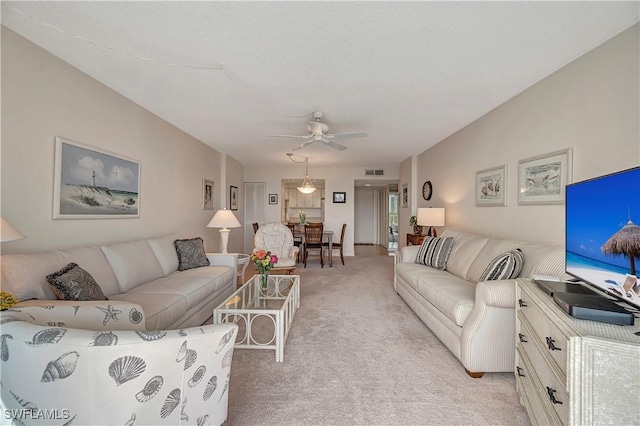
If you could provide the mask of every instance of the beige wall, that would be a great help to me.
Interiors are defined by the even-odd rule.
[[[418,197],[418,207],[446,207],[447,227],[469,231],[477,234],[564,245],[564,205],[518,205],[517,170],[519,160],[567,148],[573,148],[573,182],[636,166],[640,163],[639,120],[640,113],[639,64],[639,25],[631,28],[558,71],[418,156],[418,186],[429,179],[433,184],[433,198],[429,203]],[[476,171],[503,165],[508,165],[508,207],[476,207],[473,189]],[[402,163],[401,180],[406,176],[410,162]]]
[[[233,212],[242,225],[243,222],[244,214],[244,200],[243,169],[241,163],[230,157],[226,156],[226,185],[225,204],[226,208],[230,208],[230,186],[234,186],[238,188],[238,210]],[[238,253],[246,252],[244,249],[243,235],[242,228],[232,229],[229,235],[228,252],[233,253]]]
[[[184,237],[203,236],[207,250],[219,250],[219,235],[216,230],[204,228],[215,211],[201,209],[202,178],[214,179],[216,192],[220,190],[221,177],[221,154],[188,135],[6,28],[2,26],[2,75],[1,215],[23,232],[28,239],[1,244],[3,252],[29,252],[113,242],[173,233]],[[141,164],[141,216],[137,219],[52,220],[52,213],[55,136],[61,136],[138,160]],[[226,172],[232,182],[241,181],[242,167],[230,158]],[[220,207],[221,197],[215,197],[215,208]]]

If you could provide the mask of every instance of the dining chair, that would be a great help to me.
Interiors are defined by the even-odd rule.
[[[289,221],[286,225],[290,230],[294,238],[293,240],[294,242],[294,246],[298,247],[300,251],[302,247],[303,243],[303,239],[300,237],[296,237],[295,235],[296,229],[295,231],[296,225],[297,224],[290,222]],[[299,260],[298,257],[296,257],[296,262],[297,264]]]
[[[303,253],[304,267],[306,268],[307,263],[307,259],[310,251],[318,251],[320,258],[322,268],[324,265],[322,240],[323,236],[323,223],[310,223],[305,226],[305,236],[303,248]]]
[[[254,232],[254,234],[256,234],[259,228],[259,224],[257,222],[253,222],[255,223],[252,223]]]
[[[332,243],[332,248],[335,249],[339,249],[340,257],[343,265],[345,265],[343,253],[344,243],[344,239],[346,227],[346,223],[343,223],[341,232],[340,241],[339,243]],[[324,249],[325,247],[329,252],[329,243],[327,242],[322,243]],[[333,252],[331,251],[330,250],[329,255],[331,257],[333,256]]]

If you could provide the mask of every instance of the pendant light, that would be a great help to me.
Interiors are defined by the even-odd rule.
[[[298,191],[305,194],[309,194],[313,193],[316,189],[313,184],[309,177],[308,172],[308,157],[304,157],[305,169],[305,174],[303,182],[301,186],[297,187]],[[287,156],[293,161],[297,163],[301,163],[303,161],[297,161],[292,158],[293,153],[287,153]]]

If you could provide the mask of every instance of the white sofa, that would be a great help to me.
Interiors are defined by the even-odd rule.
[[[486,372],[514,372],[515,336],[515,314],[516,292],[515,279],[477,282],[494,257],[519,247],[524,255],[524,262],[520,277],[530,277],[535,274],[559,277],[564,277],[564,251],[562,247],[495,239],[447,229],[440,237],[454,237],[454,243],[446,264],[446,270],[440,270],[414,263],[420,246],[407,246],[397,252],[394,270],[394,286],[396,291],[417,315],[460,361],[470,376],[481,377]]]
[[[82,305],[61,304],[45,309],[39,306],[25,306],[4,311],[0,315],[2,325],[1,378],[0,394],[3,411],[0,424],[43,425],[88,425],[93,424],[178,425],[220,425],[226,420],[228,411],[229,379],[235,339],[238,328],[235,324],[209,325],[165,331],[145,331],[137,319],[144,319],[137,305],[121,302],[119,306],[125,314],[134,309],[141,314],[132,321],[123,318],[117,331],[110,330],[113,320],[105,324],[103,312],[90,303]]]
[[[131,309],[131,304],[139,306],[144,313],[146,330],[160,330],[184,328],[203,324],[213,313],[213,309],[236,289],[237,259],[235,255],[207,254],[211,265],[177,272],[178,258],[174,244],[175,236],[169,235],[161,237],[104,246],[97,246],[50,252],[2,255],[2,290],[10,293],[21,301],[16,307],[40,305],[50,306],[59,305],[88,305],[99,306],[121,312],[109,319],[109,328],[116,331]],[[109,300],[100,302],[71,302],[58,300],[45,276],[61,269],[72,261],[91,274]]]

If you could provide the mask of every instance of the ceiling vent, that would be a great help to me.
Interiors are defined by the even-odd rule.
[[[384,170],[382,169],[366,169],[365,171],[365,175],[368,176],[383,176],[384,174]]]

